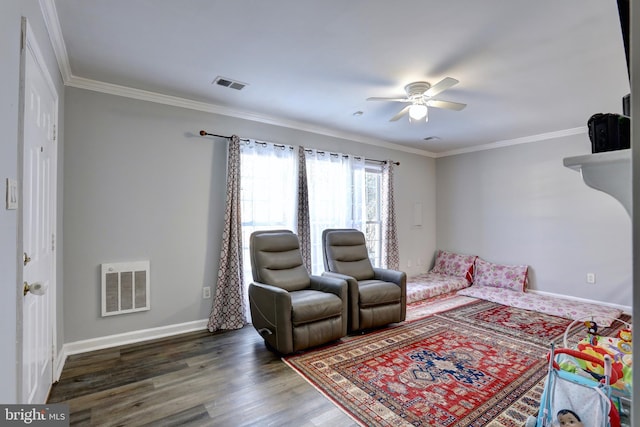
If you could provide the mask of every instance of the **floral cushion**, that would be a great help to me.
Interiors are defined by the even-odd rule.
[[[475,262],[475,268],[474,285],[481,286],[487,286],[512,290],[515,291],[524,291],[527,284],[528,265],[505,265],[495,264],[485,261],[478,257]]]
[[[473,280],[474,268],[474,262],[478,256],[472,255],[464,255],[448,252],[440,249],[437,254],[434,267],[430,272],[459,277],[464,277],[470,284]]]

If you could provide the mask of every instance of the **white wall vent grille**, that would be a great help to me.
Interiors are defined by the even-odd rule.
[[[149,261],[139,261],[137,262],[111,263],[101,265],[102,317],[127,313],[150,310],[150,265]]]

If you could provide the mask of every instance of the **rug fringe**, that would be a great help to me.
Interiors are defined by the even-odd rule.
[[[370,427],[365,423],[359,419],[346,408],[341,404],[325,392],[314,382],[295,366],[288,362],[287,357],[289,356],[285,356],[281,358],[284,363],[296,372],[301,377],[308,383],[312,386],[321,394],[330,401],[341,410],[344,414],[348,416],[361,427]]]

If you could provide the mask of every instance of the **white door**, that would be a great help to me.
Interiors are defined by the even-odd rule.
[[[58,96],[28,26],[23,21],[23,71],[24,75],[23,98],[23,140],[22,215],[24,264],[23,277],[25,288],[22,311],[22,376],[21,385],[22,403],[40,404],[45,402],[53,381],[53,372],[55,313],[54,309],[55,291],[55,233],[57,149],[56,134]]]

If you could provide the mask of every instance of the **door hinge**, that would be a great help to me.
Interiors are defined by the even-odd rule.
[[[53,141],[56,141],[57,134],[56,131],[56,126],[57,125],[53,124]]]
[[[52,233],[51,240],[51,250],[54,251],[55,251],[55,235],[56,234]]]

